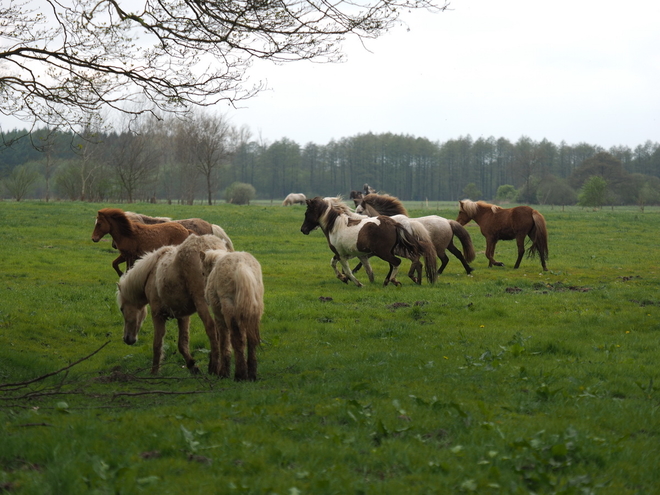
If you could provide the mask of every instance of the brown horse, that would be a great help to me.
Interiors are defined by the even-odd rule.
[[[198,236],[192,235],[178,246],[164,246],[147,254],[136,262],[134,267],[121,277],[117,286],[117,303],[124,320],[124,330],[123,339],[126,344],[134,345],[138,338],[138,333],[147,314],[146,305],[150,306],[154,330],[152,374],[158,373],[163,353],[163,341],[166,330],[166,320],[173,318],[177,320],[179,330],[178,349],[184,357],[188,369],[194,373],[199,371],[189,350],[189,334],[190,316],[197,312],[204,325],[210,344],[210,358],[208,369],[210,374],[220,374],[220,344],[214,321],[204,297],[205,283],[200,255],[204,251],[216,249],[227,249],[223,240],[211,235]]]
[[[546,262],[548,255],[548,234],[545,220],[542,214],[528,206],[520,206],[507,209],[480,201],[476,202],[468,200],[458,202],[460,209],[457,221],[463,225],[473,220],[479,225],[481,232],[486,239],[486,249],[485,254],[489,261],[489,266],[505,266],[494,259],[495,247],[499,240],[509,240],[516,239],[518,251],[518,256],[514,268],[518,269],[525,251],[525,237],[529,237],[532,243],[528,250],[528,256],[533,257],[538,254],[544,271],[547,271]]]
[[[99,242],[107,233],[111,235],[114,244],[121,254],[113,261],[112,266],[120,277],[123,272],[118,268],[121,262],[126,261],[127,271],[131,268],[136,260],[144,254],[167,245],[177,245],[183,242],[192,232],[178,222],[168,222],[151,225],[131,222],[122,209],[105,208],[98,211],[94,230],[92,234],[92,242]]]
[[[346,284],[350,278],[358,287],[363,286],[354,276],[348,264],[349,259],[357,257],[364,263],[368,256],[374,255],[389,263],[390,269],[384,281],[385,287],[390,282],[397,286],[402,285],[395,279],[401,261],[394,253],[415,261],[424,256],[427,267],[427,279],[432,283],[437,275],[435,269],[435,251],[430,243],[430,251],[426,249],[412,236],[406,230],[404,226],[386,216],[353,218],[334,206],[338,198],[317,198],[307,199],[307,208],[304,221],[301,227],[301,232],[306,235],[318,227],[323,231],[334,254],[331,263],[337,277]],[[341,262],[343,273],[339,272],[336,267],[337,262]]]
[[[204,235],[211,234],[222,239],[226,242],[228,251],[234,251],[233,243],[224,230],[218,225],[210,223],[200,218],[193,218],[178,220],[173,220],[168,217],[152,217],[147,215],[125,211],[126,216],[133,222],[141,223],[150,225],[174,221],[174,222],[179,223],[197,235]]]
[[[442,274],[449,261],[445,249],[452,253],[462,264],[468,276],[474,269],[468,264],[475,259],[475,253],[472,241],[468,231],[459,222],[435,215],[411,218],[411,220],[421,223],[427,229],[441,263],[438,274]],[[359,205],[356,209],[356,213],[362,213],[370,216],[385,215],[397,219],[399,215],[408,216],[408,212],[399,199],[393,196],[376,194],[370,194],[365,196],[360,200]],[[463,249],[463,253],[455,246],[453,241],[454,237],[458,238]]]
[[[204,275],[206,280],[205,297],[215,316],[215,322],[219,338],[221,362],[220,377],[228,377],[230,373],[231,352],[234,351],[235,370],[234,377],[235,381],[257,379],[257,366],[256,349],[260,343],[260,322],[264,309],[263,295],[264,289],[260,263],[248,252],[229,252],[225,250],[210,250],[200,253]],[[247,345],[247,362],[245,357],[246,343]]]

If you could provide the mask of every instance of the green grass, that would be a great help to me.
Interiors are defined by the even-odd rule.
[[[95,213],[104,203],[1,203],[0,209],[0,490],[12,493],[388,493],[654,493],[660,484],[657,466],[659,431],[660,296],[658,292],[660,210],[624,208],[615,210],[543,209],[550,232],[549,272],[541,272],[539,261],[524,259],[519,270],[513,270],[515,243],[500,242],[495,256],[507,266],[487,269],[484,240],[474,223],[468,226],[477,250],[474,276],[468,277],[454,257],[435,286],[417,286],[401,275],[402,287],[381,287],[387,266],[374,260],[377,283],[360,288],[337,281],[329,265],[331,253],[320,230],[306,237],[299,232],[305,208],[263,204],[248,206],[117,205],[144,213],[184,218],[197,216],[222,225],[238,249],[249,251],[261,261],[266,289],[258,383],[242,383],[188,374],[176,350],[175,323],[169,323],[161,375],[150,376],[152,325],[148,319],[134,347],[121,343],[122,319],[115,303],[114,251],[109,240],[90,242]],[[199,318],[193,316],[191,346],[203,370],[208,358],[208,342]],[[434,213],[454,219],[457,208],[445,202],[422,211],[418,202],[406,204],[413,216]],[[5,384],[27,381],[60,369],[94,352],[108,342],[97,354],[52,377],[13,388]]]

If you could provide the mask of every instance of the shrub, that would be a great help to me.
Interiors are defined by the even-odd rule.
[[[241,205],[249,204],[256,194],[255,188],[250,184],[238,182],[235,182],[226,189],[225,196],[226,202]]]

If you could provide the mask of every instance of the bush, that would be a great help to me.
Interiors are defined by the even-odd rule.
[[[241,205],[249,204],[252,199],[256,196],[256,189],[250,184],[238,182],[235,182],[226,189],[225,196],[226,202]]]

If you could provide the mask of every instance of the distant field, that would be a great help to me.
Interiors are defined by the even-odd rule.
[[[375,260],[376,283],[370,285],[361,271],[362,288],[340,283],[330,269],[331,253],[320,230],[306,237],[300,233],[305,207],[258,201],[249,206],[0,202],[0,493],[277,493],[281,494],[372,493],[582,493],[631,494],[656,493],[660,480],[657,464],[660,429],[660,308],[658,239],[660,208],[605,208],[601,210],[540,207],[550,231],[549,272],[542,272],[538,260],[524,258],[520,270],[513,270],[515,243],[499,242],[496,256],[507,266],[489,269],[483,253],[485,243],[476,225],[468,225],[478,255],[469,278],[454,256],[436,285],[416,286],[402,274],[403,287],[381,287],[387,266]],[[257,383],[242,383],[188,374],[176,349],[176,324],[169,323],[162,374],[150,376],[152,327],[148,319],[135,346],[122,344],[122,319],[115,302],[114,251],[108,238],[95,245],[90,238],[98,208],[116,206],[148,214],[178,218],[200,217],[224,227],[237,249],[251,252],[262,264],[266,295]],[[452,203],[406,202],[412,216],[433,213],[454,219],[458,208]],[[208,340],[196,315],[192,324],[191,346],[202,370],[208,361]],[[83,359],[71,368],[46,378],[50,374]]]

